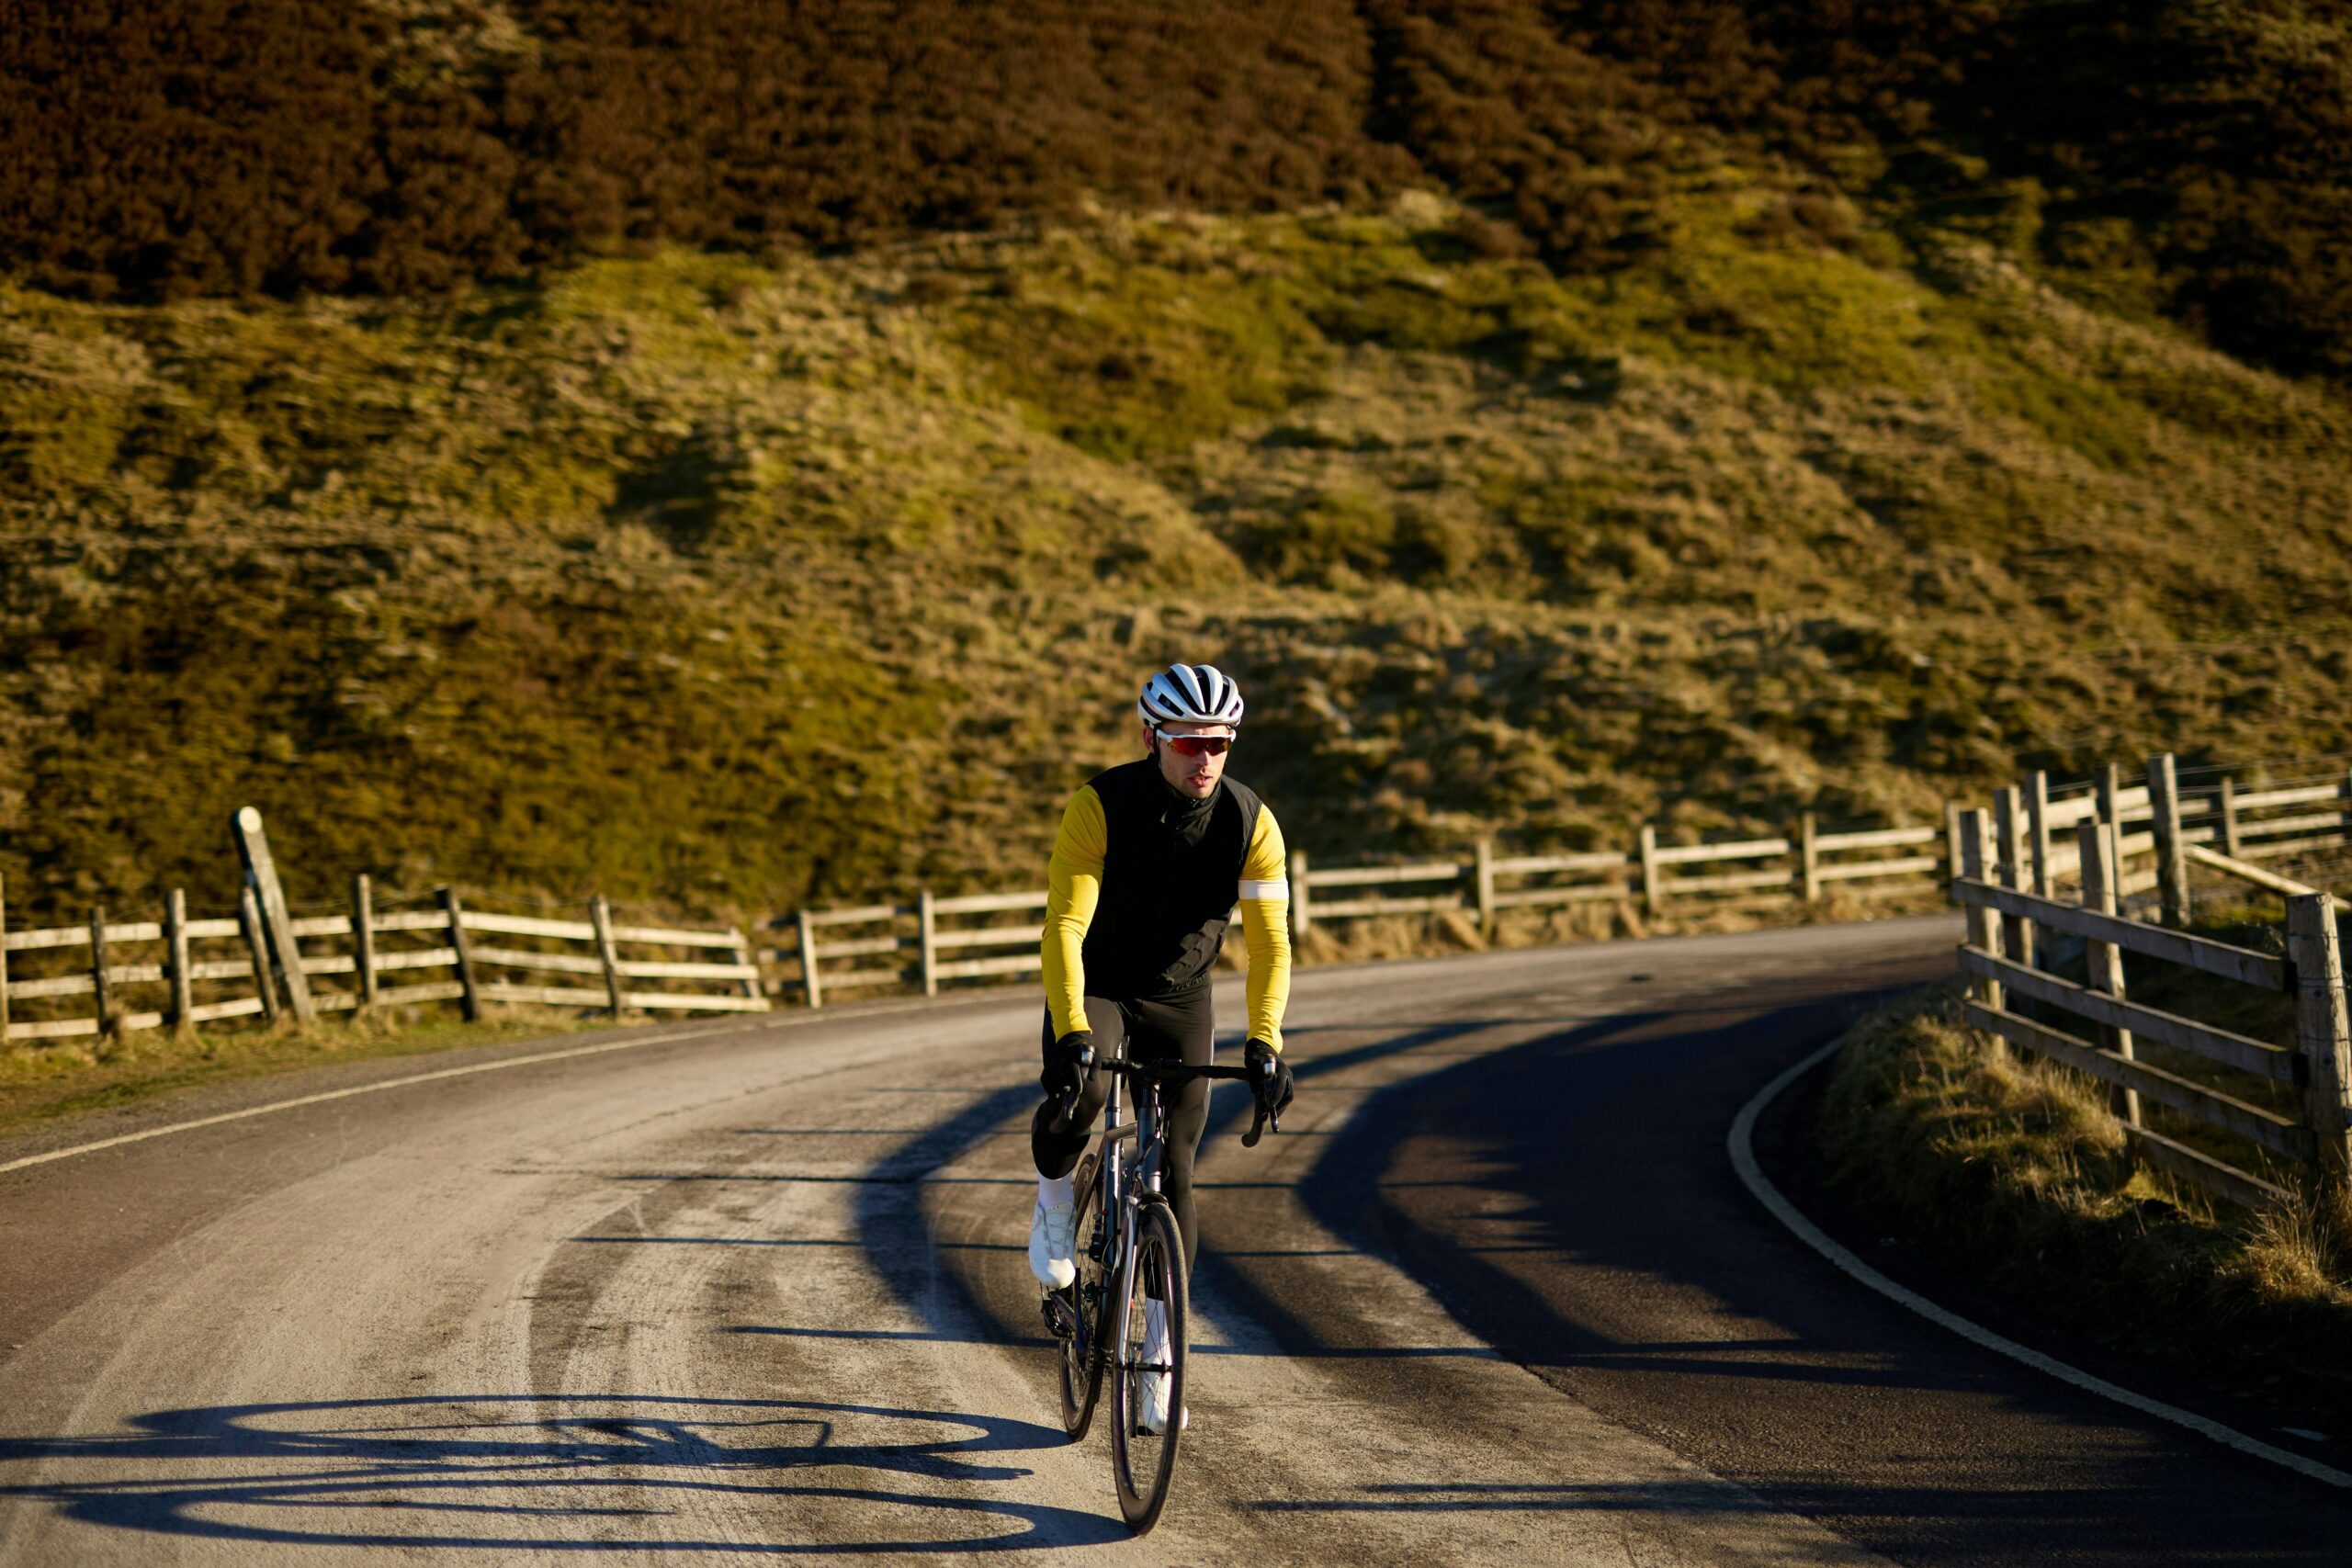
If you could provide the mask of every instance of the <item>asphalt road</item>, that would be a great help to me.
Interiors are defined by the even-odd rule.
[[[1669,1563],[2344,1562],[2352,1509],[2339,1494],[2012,1366],[1860,1290],[1788,1235],[1736,1183],[1723,1142],[1738,1107],[1885,988],[1948,972],[1956,923],[1941,919],[1305,971],[1291,1012],[1301,1098],[1281,1137],[1243,1152],[1239,1090],[1223,1088],[1204,1157],[1192,1427],[1169,1513],[1151,1537],[1127,1541],[1111,1493],[1106,1438],[1065,1441],[1024,1258],[1037,999],[1028,991],[616,1033],[654,1043],[415,1084],[210,1126],[0,1174],[0,1563],[552,1561],[592,1551],[667,1562],[725,1554],[1029,1555],[1082,1562],[1538,1562]],[[0,1162],[81,1137],[433,1069],[414,1061],[354,1065],[0,1144]],[[1767,1164],[1798,1145],[1767,1126]]]

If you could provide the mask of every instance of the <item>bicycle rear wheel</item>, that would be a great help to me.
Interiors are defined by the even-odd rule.
[[[1118,1300],[1106,1354],[1111,1364],[1114,1473],[1123,1516],[1136,1535],[1148,1532],[1156,1522],[1167,1497],[1182,1433],[1186,1390],[1188,1282],[1178,1225],[1166,1201],[1154,1196],[1138,1204],[1134,1246],[1116,1280]],[[1163,1431],[1145,1430],[1147,1375],[1163,1373],[1168,1381]],[[1148,1323],[1155,1306],[1164,1318],[1167,1344],[1161,1359],[1146,1361]]]
[[[1103,1191],[1101,1158],[1090,1153],[1077,1168],[1074,1185],[1077,1196],[1074,1222],[1076,1280],[1059,1294],[1064,1298],[1074,1329],[1069,1337],[1060,1340],[1060,1385],[1062,1416],[1066,1431],[1073,1442],[1085,1438],[1102,1388],[1105,1342],[1112,1315],[1102,1260],[1104,1246],[1098,1235]]]

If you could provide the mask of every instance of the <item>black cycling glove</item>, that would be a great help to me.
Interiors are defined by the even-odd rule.
[[[1269,1114],[1278,1116],[1291,1102],[1295,1094],[1292,1070],[1276,1051],[1263,1040],[1252,1038],[1245,1045],[1245,1061],[1250,1074],[1250,1083],[1259,1103]]]
[[[1039,1082],[1049,1101],[1057,1105],[1056,1119],[1067,1122],[1082,1091],[1092,1054],[1092,1038],[1090,1031],[1079,1030],[1046,1043],[1043,1048],[1043,1066]]]

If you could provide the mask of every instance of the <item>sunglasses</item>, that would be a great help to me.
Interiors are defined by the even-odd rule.
[[[1171,736],[1163,731],[1155,731],[1179,754],[1190,757],[1216,756],[1224,754],[1231,745],[1234,738],[1230,736]]]

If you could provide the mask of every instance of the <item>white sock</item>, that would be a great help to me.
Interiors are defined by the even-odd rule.
[[[1038,1177],[1038,1201],[1049,1207],[1074,1205],[1074,1188],[1071,1176],[1067,1174],[1059,1178]]]

